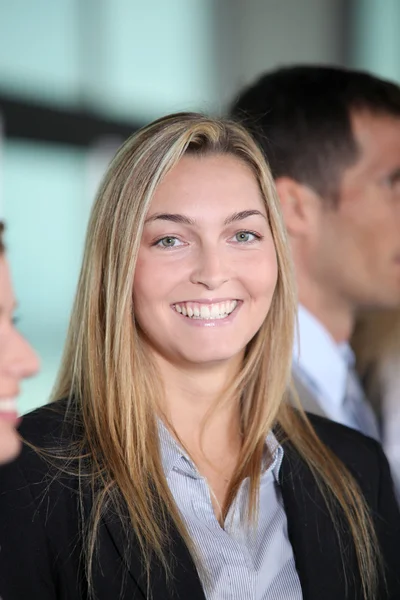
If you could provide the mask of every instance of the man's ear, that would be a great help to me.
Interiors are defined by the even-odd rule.
[[[276,187],[281,204],[283,214],[287,230],[290,236],[295,237],[300,237],[307,236],[315,226],[320,208],[321,208],[320,199],[316,193],[311,188],[288,177],[278,177],[275,182]]]

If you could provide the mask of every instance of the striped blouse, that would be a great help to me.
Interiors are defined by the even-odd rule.
[[[196,548],[201,567],[197,565],[206,600],[301,600],[303,597],[292,548],[288,535],[287,522],[278,477],[284,451],[271,432],[266,438],[266,457],[272,454],[273,460],[261,476],[259,512],[256,526],[248,525],[245,520],[246,503],[248,492],[248,480],[244,480],[222,528],[215,515],[207,482],[200,474],[191,460],[174,439],[164,425],[160,423],[159,432],[162,463],[169,487]]]

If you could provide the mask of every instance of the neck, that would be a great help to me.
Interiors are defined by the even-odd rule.
[[[237,455],[241,445],[240,426],[240,412],[239,399],[232,399],[218,407],[218,402],[240,366],[242,358],[234,361],[227,365],[215,365],[209,368],[185,367],[174,365],[158,357],[157,363],[161,373],[165,391],[165,400],[161,408],[182,442],[192,455],[196,456],[205,455],[210,462],[222,459],[229,453]]]
[[[299,292],[299,301],[326,329],[337,343],[347,342],[350,338],[354,327],[355,317],[353,307],[341,297],[332,290],[325,286],[321,286],[302,276],[298,270],[297,275],[297,280]]]
[[[334,311],[334,307],[330,307],[329,303],[324,304],[316,302],[314,298],[310,302],[310,300],[299,295],[299,301],[324,327],[338,344],[349,341],[354,325],[354,319],[353,315],[349,315],[346,311]]]

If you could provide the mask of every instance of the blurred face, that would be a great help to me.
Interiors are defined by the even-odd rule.
[[[36,373],[38,369],[38,361],[32,349],[15,328],[13,322],[13,314],[16,304],[13,292],[9,269],[6,259],[2,254],[0,260],[0,463],[8,461],[15,457],[19,449],[19,441],[14,428],[17,423],[18,416],[16,399],[19,393],[19,386],[22,379]]]
[[[149,343],[158,356],[179,365],[201,366],[228,361],[239,355],[260,328],[269,310],[277,279],[277,259],[265,208],[257,182],[251,170],[241,161],[230,155],[213,155],[205,157],[185,156],[162,182],[155,193],[145,224],[134,280],[133,295],[135,316]]]
[[[355,308],[374,307],[384,308],[397,306],[400,302],[400,119],[387,116],[376,116],[365,113],[354,114],[353,131],[360,149],[360,157],[356,164],[345,171],[342,179],[339,204],[333,208],[326,207],[322,203],[317,227],[318,233],[313,251],[314,273],[320,284],[333,296],[337,295]]]

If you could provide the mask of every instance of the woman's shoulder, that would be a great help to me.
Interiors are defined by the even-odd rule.
[[[71,457],[77,430],[76,421],[71,416],[69,402],[65,400],[60,400],[39,408],[23,416],[22,421],[18,430],[23,442],[20,454],[13,462],[0,468],[0,483],[3,490],[7,488],[6,481],[12,488],[12,482],[17,483],[19,478],[23,478],[27,484],[41,484],[52,475],[59,475],[66,472],[64,468],[67,463],[71,463]],[[54,480],[59,478],[54,476]]]
[[[84,597],[69,593],[74,584],[82,549],[79,540],[82,510],[79,501],[79,478],[75,475],[71,459],[62,455],[63,439],[67,443],[70,437],[66,402],[60,401],[36,410],[24,416],[20,429],[24,442],[19,456],[12,462],[0,467],[0,545],[2,550],[0,564],[1,596],[5,598],[56,597],[56,591],[52,596],[56,580],[62,582],[63,592],[62,597]],[[34,594],[28,594],[29,588]],[[21,578],[21,564],[23,571]]]
[[[38,521],[54,523],[60,515],[71,514],[71,519],[75,511],[76,499],[79,489],[78,465],[73,458],[74,447],[72,433],[73,429],[67,417],[68,413],[66,401],[59,401],[40,408],[24,416],[19,430],[23,441],[21,452],[14,461],[0,467],[0,525],[8,518],[18,518],[14,506],[19,506],[21,515],[28,519],[36,515]],[[54,516],[49,520],[50,513]]]
[[[318,437],[337,457],[349,470],[367,494],[376,493],[382,484],[392,487],[389,466],[380,443],[354,429],[320,416],[308,414],[309,419]]]
[[[335,452],[345,455],[350,452],[351,454],[355,453],[362,457],[370,453],[374,454],[382,446],[374,439],[369,437],[354,429],[321,416],[307,413],[308,418],[321,441]]]
[[[69,434],[72,427],[72,423],[68,415],[69,413],[68,409],[71,403],[66,399],[61,399],[43,406],[23,416],[18,431],[23,439],[32,444],[41,446],[56,438],[62,437]]]

